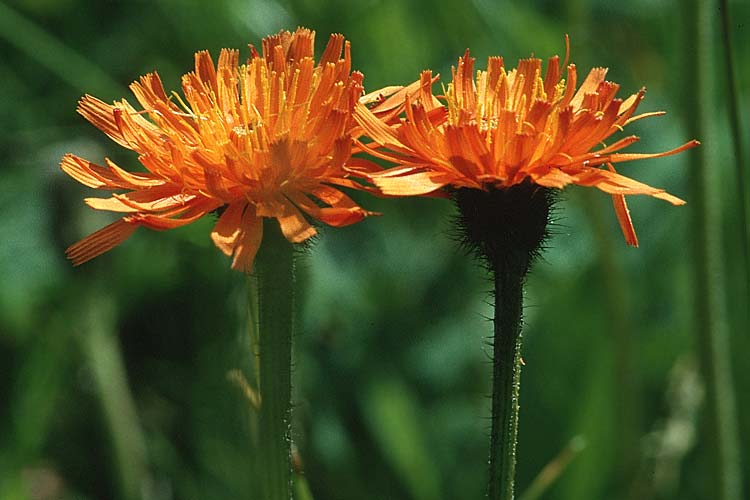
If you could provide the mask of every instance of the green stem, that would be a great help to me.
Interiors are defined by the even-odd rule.
[[[690,63],[689,69],[694,78],[694,84],[687,104],[694,113],[690,121],[692,136],[704,139],[704,144],[691,155],[694,165],[691,181],[694,222],[692,226],[695,237],[695,290],[696,331],[702,375],[706,389],[707,415],[704,440],[709,450],[711,491],[705,493],[718,500],[738,500],[742,497],[738,431],[734,390],[731,374],[730,342],[725,308],[724,271],[721,247],[720,200],[718,185],[719,165],[714,152],[716,137],[710,121],[715,109],[712,84],[712,51],[714,15],[712,3],[695,0],[686,10],[692,17],[689,25],[693,31],[688,38]]]
[[[493,273],[495,290],[493,354],[493,377],[488,494],[489,500],[513,500],[518,428],[521,361],[520,355],[521,337],[522,299],[524,279],[547,234],[550,209],[553,200],[550,191],[528,182],[506,188],[499,189],[492,187],[482,190],[465,188],[457,190],[453,195],[458,208],[457,226],[466,249],[481,259]]]
[[[490,452],[490,477],[488,487],[488,499],[493,500],[512,500],[514,495],[514,485],[518,428],[520,380],[521,365],[520,360],[522,301],[522,287],[525,270],[504,262],[495,262],[494,267],[495,298],[494,319],[492,414],[491,421]]]
[[[740,238],[742,245],[743,260],[745,271],[744,289],[741,291],[747,296],[750,292],[750,233],[750,198],[746,193],[748,182],[746,157],[743,152],[741,125],[736,73],[733,55],[730,23],[729,6],[727,0],[719,0],[719,4],[724,60],[724,66],[726,71],[727,101],[734,158],[734,162],[737,179],[738,198],[740,205],[739,215],[740,231]]]
[[[264,238],[256,259],[256,269],[258,288],[258,317],[259,325],[258,348],[259,384],[261,402],[259,416],[259,464],[262,469],[259,475],[263,500],[289,500],[292,495],[291,432],[291,387],[292,335],[294,311],[294,248],[283,236],[275,220],[264,222]]]

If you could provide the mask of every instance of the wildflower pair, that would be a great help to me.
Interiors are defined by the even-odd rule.
[[[645,93],[643,89],[623,101],[615,97],[620,86],[605,80],[606,69],[594,68],[577,90],[577,68],[551,57],[543,79],[541,59],[526,59],[507,72],[501,57],[489,57],[487,69],[474,74],[474,61],[467,51],[453,70],[453,80],[442,100],[431,93],[435,77],[428,71],[408,87],[391,87],[363,96],[363,75],[351,69],[350,45],[341,35],[332,35],[318,63],[314,59],[314,32],[301,28],[293,33],[283,32],[263,39],[261,55],[251,45],[249,61],[239,66],[239,51],[223,49],[215,66],[207,51],[195,54],[195,71],[182,76],[183,97],[176,93],[167,94],[156,72],[142,77],[130,87],[142,109],[137,109],[124,99],[110,105],[86,94],[77,111],[121,146],[136,151],[146,172],[126,171],[107,158],[102,166],[71,154],[62,158],[61,169],[80,182],[95,189],[125,191],[106,198],[86,198],[92,208],[123,213],[124,217],[70,247],[67,254],[74,264],[81,264],[119,245],[140,226],[162,231],[185,225],[215,211],[222,211],[211,234],[216,247],[233,258],[232,268],[249,271],[262,239],[263,217],[276,219],[287,241],[300,243],[317,233],[309,218],[337,227],[352,224],[371,214],[343,192],[341,188],[364,189],[388,196],[430,195],[444,188],[505,189],[525,182],[548,188],[562,188],[569,184],[597,187],[613,196],[616,215],[629,244],[638,245],[624,195],[647,194],[680,205],[680,199],[616,173],[613,163],[673,154],[695,145],[694,141],[674,150],[656,154],[626,154],[617,152],[639,139],[631,135],[606,146],[601,142],[633,121],[662,113],[634,114]],[[360,152],[388,161],[393,167],[385,169],[365,157],[351,156]]]
[[[450,196],[455,200],[465,243],[487,262],[495,283],[492,416],[491,421],[488,497],[494,500],[513,499],[518,419],[522,283],[546,233],[552,191],[573,184],[598,188],[612,196],[617,217],[628,245],[638,245],[624,196],[644,193],[679,206],[681,199],[616,173],[615,163],[671,155],[697,145],[696,140],[660,154],[631,154],[619,152],[639,138],[631,135],[607,145],[602,142],[634,121],[662,113],[635,114],[645,92],[641,90],[623,101],[616,96],[620,86],[605,80],[606,69],[594,68],[578,87],[576,67],[552,56],[544,73],[540,59],[525,59],[508,72],[501,57],[490,57],[485,70],[476,72],[468,51],[459,59],[443,97],[432,93],[436,77],[426,70],[416,82],[404,87],[388,87],[363,96],[363,75],[351,69],[350,46],[341,35],[332,35],[317,65],[314,59],[314,32],[302,29],[265,38],[260,55],[252,46],[249,60],[240,66],[238,51],[223,49],[215,66],[207,52],[195,54],[195,70],[182,78],[184,98],[175,93],[168,96],[156,72],[130,85],[142,111],[123,100],[110,105],[88,95],[81,100],[78,111],[117,143],[136,152],[146,172],[128,172],[107,159],[103,167],[71,154],[62,158],[62,170],[89,187],[120,192],[108,198],[86,198],[92,208],[123,213],[123,217],[68,248],[68,256],[76,265],[85,262],[124,242],[140,225],[160,231],[186,225],[212,212],[220,213],[210,236],[218,248],[233,259],[232,268],[250,272],[256,259],[258,324],[259,478],[262,499],[288,499],[291,495],[291,361],[294,267],[290,243],[300,243],[317,233],[309,218],[334,226],[347,226],[371,215],[344,193],[343,188],[368,191],[381,196]],[[277,228],[262,219],[278,220]],[[382,168],[373,158],[389,163]]]

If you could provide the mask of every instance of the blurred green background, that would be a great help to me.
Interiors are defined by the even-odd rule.
[[[735,171],[729,134],[723,60],[716,48],[707,95],[696,96],[689,8],[677,0],[493,2],[366,0],[223,0],[218,2],[30,0],[0,3],[0,370],[0,499],[223,499],[254,498],[248,402],[227,374],[236,369],[252,374],[246,307],[246,280],[209,241],[210,219],[165,234],[141,230],[115,250],[77,269],[64,260],[65,247],[115,218],[86,208],[81,199],[93,194],[58,170],[59,159],[68,151],[100,163],[105,155],[134,168],[135,159],[75,113],[76,101],[86,92],[109,102],[129,95],[128,83],[157,68],[168,89],[177,89],[197,50],[259,45],[262,36],[301,25],[317,30],[319,51],[332,31],[351,39],[354,67],[364,72],[367,90],[414,81],[424,67],[450,76],[450,64],[469,46],[483,68],[486,55],[502,54],[511,66],[520,56],[564,54],[564,34],[571,36],[572,59],[584,73],[593,66],[607,66],[625,96],[646,85],[649,92],[639,111],[668,110],[668,116],[636,123],[628,129],[643,138],[631,151],[663,151],[690,140],[697,96],[712,102],[701,139],[719,197],[708,222],[721,233],[717,290],[699,290],[695,283],[695,205],[690,199],[691,152],[669,158],[622,165],[621,172],[689,200],[686,207],[674,207],[654,199],[629,198],[641,247],[626,247],[607,196],[575,187],[562,193],[549,247],[528,280],[525,309],[518,490],[524,491],[545,465],[566,466],[542,499],[716,499],[710,476],[712,435],[708,426],[695,313],[702,297],[716,298],[719,326],[728,332],[747,493],[750,440],[749,327]],[[378,200],[355,194],[364,207],[386,213],[345,229],[322,228],[320,238],[299,261],[299,317],[295,351],[294,440],[314,499],[477,499],[483,496],[486,478],[490,370],[488,346],[491,284],[483,270],[460,253],[451,230],[452,205],[443,199]],[[750,2],[730,2],[736,62],[748,60]],[[747,111],[749,68],[743,64],[738,75],[742,110]]]

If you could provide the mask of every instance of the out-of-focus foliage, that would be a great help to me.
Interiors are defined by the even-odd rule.
[[[571,36],[572,59],[582,71],[605,65],[626,94],[648,85],[643,111],[669,109],[669,116],[637,123],[630,128],[644,138],[633,150],[661,152],[687,140],[684,125],[693,113],[680,105],[691,90],[690,58],[683,50],[687,30],[679,1],[461,1],[227,0],[214,2],[31,0],[0,3],[0,370],[0,499],[106,498],[193,499],[253,498],[250,407],[227,373],[238,368],[251,378],[251,354],[246,327],[245,280],[209,241],[210,220],[162,234],[141,230],[117,249],[76,270],[64,260],[64,247],[113,219],[84,207],[82,198],[91,194],[57,169],[62,153],[72,152],[93,160],[108,156],[134,168],[138,162],[74,112],[77,99],[86,92],[108,101],[128,95],[127,83],[157,68],[168,88],[176,89],[196,50],[258,45],[264,35],[302,25],[318,30],[318,48],[332,31],[351,39],[355,67],[364,72],[367,90],[414,81],[424,67],[450,75],[450,66],[469,46],[483,68],[485,56],[499,54],[510,61],[533,54],[542,57],[564,52],[564,34]],[[452,207],[446,200],[381,200],[354,194],[363,206],[386,214],[345,229],[325,229],[299,263],[299,335],[296,340],[294,439],[311,494],[318,500],[389,499],[440,500],[482,498],[485,484],[490,380],[487,346],[490,285],[483,270],[463,256],[451,234]],[[690,205],[679,209],[652,199],[631,199],[631,209],[642,245],[638,251],[625,246],[606,195],[573,188],[562,195],[548,249],[528,280],[518,482],[520,491],[577,435],[587,444],[543,497],[553,499],[696,499],[712,497],[707,481],[701,383],[697,376],[692,306]],[[742,296],[735,188],[722,199],[721,225],[725,233],[728,310],[743,450],[750,450],[750,376],[746,369],[748,304]],[[623,167],[624,173],[688,199],[685,154]],[[722,186],[734,186],[723,93],[719,93],[713,124]],[[737,61],[748,61],[750,3],[732,2]],[[750,68],[739,66],[741,99],[747,109]]]

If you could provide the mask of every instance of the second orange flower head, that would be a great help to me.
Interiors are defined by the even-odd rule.
[[[637,246],[637,240],[625,202],[624,195],[645,194],[679,205],[685,203],[661,189],[651,187],[616,173],[613,163],[672,155],[697,145],[695,140],[670,151],[653,154],[628,154],[618,152],[639,139],[635,135],[627,136],[607,146],[602,142],[637,119],[664,114],[659,112],[636,115],[635,111],[644,96],[644,89],[624,100],[615,98],[620,85],[605,80],[606,68],[593,68],[578,89],[576,65],[568,64],[566,79],[562,75],[558,55],[551,58],[542,77],[542,60],[534,58],[521,60],[517,68],[506,71],[502,57],[489,57],[486,71],[474,71],[474,60],[467,52],[453,69],[453,81],[448,85],[443,105],[432,93],[433,76],[428,70],[421,74],[421,89],[414,100],[407,97],[406,116],[398,123],[384,123],[362,104],[358,105],[356,118],[372,141],[361,146],[373,155],[397,165],[386,170],[360,169],[359,173],[375,184],[383,194],[394,196],[426,195],[445,187],[487,190],[508,188],[528,181],[541,187],[560,188],[572,184],[597,188],[612,195],[616,214],[628,244]]]
[[[195,54],[195,70],[182,78],[184,101],[177,93],[167,94],[157,73],[148,74],[130,86],[143,110],[139,112],[124,99],[111,105],[87,95],[81,101],[77,111],[120,145],[137,152],[146,172],[127,172],[108,160],[103,167],[73,155],[65,155],[60,167],[78,181],[92,188],[126,191],[107,198],[87,198],[86,203],[96,209],[123,213],[124,217],[71,246],[66,253],[76,265],[108,251],[126,239],[140,226],[161,230],[183,226],[219,208],[225,208],[211,234],[214,244],[233,259],[232,268],[249,271],[262,238],[262,217],[276,218],[285,237],[291,242],[302,242],[316,233],[304,214],[333,226],[344,226],[358,221],[369,214],[338,189],[339,185],[357,188],[343,168],[351,154],[354,107],[362,93],[362,74],[352,71],[349,45],[341,35],[332,35],[318,64],[314,60],[314,32],[300,28],[295,33],[283,32],[263,40],[261,56],[251,45],[251,58],[240,67],[238,50],[222,50],[216,67],[206,51]]]

